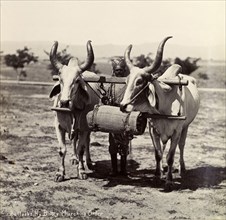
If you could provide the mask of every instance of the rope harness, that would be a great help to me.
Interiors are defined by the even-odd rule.
[[[116,83],[111,83],[109,88],[108,90],[104,87],[104,83],[102,82],[100,82],[99,88],[96,90],[100,93],[99,94],[91,87],[89,83],[85,81],[86,83],[92,90],[97,96],[101,101],[103,105],[118,106],[117,100],[121,97],[124,92],[123,88],[122,91],[118,94],[116,96]],[[125,131],[125,134],[114,134],[115,143],[117,144],[118,152],[121,154],[125,154],[125,149],[129,149],[127,150],[126,151],[130,154],[132,154],[132,146],[131,141],[133,138],[134,137],[130,134],[127,134]],[[94,108],[94,112],[93,117],[97,114],[98,109],[98,105]],[[128,141],[128,146],[124,144]],[[114,75],[115,74],[111,75],[114,76]]]
[[[107,105],[109,104],[109,97],[108,93],[105,88],[103,83],[104,82],[100,82],[99,88],[97,88],[97,92],[98,91],[97,93],[88,82],[84,80],[84,81],[89,88],[95,93],[97,97],[101,100],[102,104]],[[101,77],[100,80],[101,81]]]
[[[182,97],[182,83],[181,85],[182,76],[181,78],[178,74],[179,83],[179,87],[180,97]],[[180,102],[179,110],[177,115],[180,116],[181,116],[181,113],[182,103]]]

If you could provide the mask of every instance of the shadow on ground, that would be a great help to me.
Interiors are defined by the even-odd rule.
[[[160,188],[164,188],[165,181],[164,178],[161,180],[156,180],[154,173],[155,173],[155,169],[139,169],[139,165],[135,160],[128,161],[128,169],[129,175],[126,177],[120,176],[114,177],[110,177],[109,173],[111,169],[111,161],[107,160],[103,161],[97,161],[93,173],[89,174],[89,178],[93,178],[109,180],[105,187],[113,187],[119,185],[127,185],[143,187]],[[188,189],[194,191],[200,188],[207,188],[211,187],[216,188],[223,188],[219,185],[223,182],[222,181],[226,180],[226,168],[224,167],[202,166],[204,167],[198,167],[193,169],[187,170],[186,174],[181,178],[178,173],[174,173],[174,190],[184,190]]]

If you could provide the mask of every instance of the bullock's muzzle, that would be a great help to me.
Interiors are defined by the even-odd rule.
[[[70,100],[60,100],[60,107],[65,108],[69,108],[70,106]]]

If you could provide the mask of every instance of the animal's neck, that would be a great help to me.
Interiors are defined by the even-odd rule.
[[[148,95],[144,93],[148,92],[146,90],[144,91],[139,95],[135,104],[135,109],[136,111],[145,112],[152,114],[158,114],[159,112],[157,106],[152,107],[149,102],[148,98],[147,97]]]
[[[156,93],[158,98],[158,103],[157,110],[161,113],[159,114],[172,115],[178,115],[180,111],[182,113],[184,106],[184,104],[182,100],[182,97],[184,93],[183,89],[181,92],[178,87],[179,86],[174,86],[170,92],[167,92],[167,93],[162,90],[161,91],[157,90]]]

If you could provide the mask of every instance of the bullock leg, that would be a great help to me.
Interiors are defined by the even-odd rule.
[[[87,138],[86,142],[84,139],[85,150],[86,158],[86,166],[89,171],[89,167],[91,170],[91,167],[94,165],[91,160],[90,153],[90,145],[89,147],[90,141],[90,136],[91,132],[87,131],[83,131],[83,135],[87,137]],[[82,111],[77,111],[76,114],[78,116],[76,116],[78,120],[77,122],[77,126],[79,127],[83,127],[83,126],[88,128],[87,122],[85,122],[83,121],[86,120],[86,119],[83,114]],[[85,123],[85,125],[83,124]]]
[[[90,133],[88,132],[84,132],[80,131],[79,134],[78,146],[77,150],[79,162],[78,165],[78,178],[84,180],[82,179],[87,179],[87,175],[85,171],[84,163],[83,158],[85,150],[87,146],[87,142],[89,143],[90,136],[89,138]]]
[[[186,169],[184,159],[184,148],[187,135],[188,127],[185,127],[182,131],[180,139],[178,145],[179,143],[180,155],[180,170],[179,168],[180,172],[181,177],[186,171]]]
[[[86,158],[86,164],[88,169],[92,169],[95,164],[91,159],[90,152],[90,136],[91,132],[88,132],[87,136],[87,138],[88,136],[85,150]]]
[[[173,179],[172,172],[173,168],[174,158],[175,153],[178,142],[179,142],[180,134],[179,135],[176,131],[175,133],[171,139],[171,142],[169,151],[167,155],[167,159],[166,157],[168,168],[166,176],[166,181],[165,190],[170,191],[171,191],[174,184],[173,183]]]
[[[74,151],[71,157],[71,164],[73,165],[77,165],[79,160],[78,158],[77,151],[77,147],[78,135],[78,131],[77,133],[76,131],[75,136],[73,140],[73,151]],[[89,146],[89,139],[87,139],[87,141],[88,143],[84,145],[86,145],[85,151],[86,153],[86,164],[88,170],[90,166],[91,167],[93,164],[90,158]]]
[[[78,163],[77,148],[78,134],[78,132],[76,132],[73,140],[73,153],[70,160],[72,165],[77,165]]]
[[[158,133],[156,131],[152,126],[149,126],[149,131],[151,136],[155,151],[156,167],[155,176],[158,178],[162,178],[163,173],[162,162],[163,154],[163,150],[160,142],[160,138]]]
[[[64,180],[65,176],[65,158],[67,150],[66,148],[65,139],[65,131],[60,127],[59,122],[58,124],[56,119],[56,125],[55,127],[58,141],[59,143],[59,147],[60,145],[59,152],[58,150],[61,160],[61,166],[59,168],[57,173],[56,174],[55,180],[56,182],[60,182]]]

